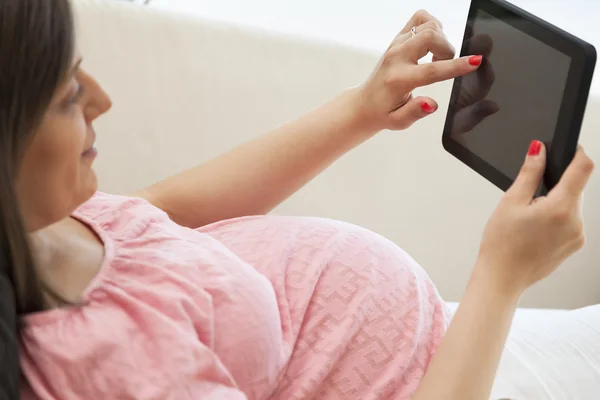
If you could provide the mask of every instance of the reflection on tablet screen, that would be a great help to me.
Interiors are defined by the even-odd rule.
[[[459,143],[483,159],[511,179],[515,179],[531,140],[536,139],[551,145],[557,122],[571,61],[570,57],[485,12],[478,10],[471,31],[467,35],[467,55],[484,54],[484,60],[478,71],[462,78],[452,126],[452,137]],[[514,152],[517,147],[523,152]]]

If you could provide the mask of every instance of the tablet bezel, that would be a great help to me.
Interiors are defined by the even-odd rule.
[[[558,50],[571,58],[571,62],[551,148],[547,155],[547,169],[539,193],[541,195],[545,194],[557,183],[573,157],[576,151],[596,61],[596,50],[592,45],[529,13],[503,0],[472,0],[468,16],[460,56],[466,56],[467,46],[465,42],[470,31],[472,31],[476,13],[480,10],[500,20]],[[442,138],[442,143],[445,150],[505,192],[512,184],[513,180],[452,138],[451,130],[454,113],[453,106],[458,98],[462,77],[455,79],[452,90]]]

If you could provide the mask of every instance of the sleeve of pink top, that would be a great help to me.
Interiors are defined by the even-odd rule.
[[[200,399],[215,400],[243,400],[247,399],[217,355],[199,336],[183,329],[163,314],[151,309],[132,296],[123,308],[104,304],[97,304],[82,309],[80,314],[61,320],[60,324],[34,325],[27,327],[28,331],[44,341],[25,341],[25,347],[22,353],[22,364],[30,385],[39,400],[94,400],[99,399],[194,400]],[[32,399],[24,390],[23,399]],[[122,301],[127,297],[114,294],[113,300],[120,296]],[[34,361],[31,356],[37,354]]]

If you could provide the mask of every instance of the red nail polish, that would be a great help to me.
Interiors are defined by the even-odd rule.
[[[482,56],[480,55],[476,55],[478,56],[473,56],[469,57],[468,61],[471,66],[479,66],[482,62]]]
[[[530,145],[528,153],[529,156],[536,156],[540,153],[542,145],[542,143],[541,142],[537,140],[533,140]]]
[[[427,102],[423,102],[421,106],[422,110],[427,113],[431,113],[435,111],[435,108],[428,104]]]

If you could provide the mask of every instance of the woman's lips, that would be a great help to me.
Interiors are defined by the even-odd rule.
[[[95,146],[93,146],[81,154],[83,158],[94,158],[97,156],[98,152]]]

